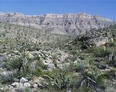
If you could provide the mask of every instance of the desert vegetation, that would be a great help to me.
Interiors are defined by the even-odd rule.
[[[116,25],[112,25],[109,27],[97,30],[93,30],[77,37],[74,37],[66,35],[55,34],[47,33],[41,30],[32,27],[20,26],[15,24],[11,24],[3,22],[1,22],[0,25],[0,92],[115,92],[116,86],[116,78],[115,80],[116,74],[116,34]]]

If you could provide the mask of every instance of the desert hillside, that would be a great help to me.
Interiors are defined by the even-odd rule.
[[[87,14],[76,14],[52,15],[50,14],[38,16],[26,16],[22,14],[16,13],[0,13],[0,92],[115,92],[116,86],[116,26],[112,20],[107,19],[96,16],[92,16]]]

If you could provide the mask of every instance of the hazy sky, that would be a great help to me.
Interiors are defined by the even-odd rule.
[[[27,15],[35,15],[40,14],[53,13],[57,14],[68,13],[75,13],[84,12],[94,15],[98,15],[115,20],[116,20],[116,0],[0,0],[0,11],[7,12],[19,12],[23,13]]]

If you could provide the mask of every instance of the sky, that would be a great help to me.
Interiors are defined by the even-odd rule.
[[[51,13],[55,14],[59,14],[74,13],[80,13],[84,12],[92,15],[97,15],[107,18],[114,20],[116,20],[116,0],[0,0],[0,11],[5,12],[18,12],[22,13],[26,15],[38,15]]]

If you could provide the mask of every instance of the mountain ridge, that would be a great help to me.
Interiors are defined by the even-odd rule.
[[[94,15],[95,16],[90,15],[86,13],[70,14],[52,14],[36,15],[25,15],[20,13],[14,12],[16,13],[8,13],[0,12],[0,22],[9,22],[7,23],[22,25],[26,26],[30,26],[44,30],[46,32],[61,34],[76,35],[82,34],[86,32],[87,31],[91,31],[93,29],[98,29],[102,28],[107,27],[112,24],[114,24],[114,21],[113,21],[109,19]]]

